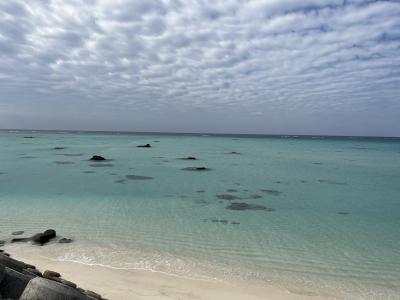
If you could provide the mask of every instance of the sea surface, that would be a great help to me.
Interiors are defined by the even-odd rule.
[[[152,270],[191,278],[229,281],[237,278],[280,285],[291,291],[315,295],[325,293],[348,299],[400,299],[400,139],[391,138],[201,135],[142,134],[23,131],[0,131],[0,239],[10,243],[12,231],[23,230],[26,236],[53,227],[60,236],[74,239],[74,243],[43,246],[43,253],[57,259],[119,268]],[[88,160],[94,154],[104,156],[107,160],[102,163]],[[27,244],[19,244],[15,247],[38,247]],[[151,149],[136,146],[151,143]],[[196,160],[179,159],[194,156]],[[206,170],[192,169],[205,166]]]

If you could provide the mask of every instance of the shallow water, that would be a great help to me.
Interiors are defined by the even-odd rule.
[[[185,276],[226,280],[236,277],[272,282],[289,287],[300,286],[310,292],[341,290],[345,298],[397,298],[400,293],[400,139],[319,138],[167,135],[136,135],[89,133],[0,132],[0,239],[9,241],[12,231],[23,230],[28,234],[54,227],[60,235],[75,238],[75,243],[48,247],[48,254],[59,258],[122,268],[144,268]],[[100,163],[87,160],[95,153],[110,159]],[[136,148],[149,142],[153,148]],[[199,160],[177,159],[193,156]]]

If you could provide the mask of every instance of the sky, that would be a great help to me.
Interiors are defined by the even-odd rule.
[[[306,134],[400,136],[400,1],[337,0],[79,0],[0,0],[0,128],[140,131],[246,133],[271,134]]]

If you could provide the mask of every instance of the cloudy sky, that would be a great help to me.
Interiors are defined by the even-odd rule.
[[[400,1],[337,0],[63,0],[0,0],[0,128],[73,129],[104,130],[312,134],[367,135],[400,136]]]

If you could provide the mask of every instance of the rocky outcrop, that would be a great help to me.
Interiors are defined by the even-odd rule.
[[[144,148],[151,148],[151,145],[150,144],[147,144],[143,145],[139,145],[135,147]]]
[[[11,240],[12,243],[19,242],[25,242],[32,241],[34,244],[43,245],[45,244],[56,237],[56,231],[52,229],[48,229],[42,233],[38,233],[28,238],[15,238]]]
[[[90,300],[103,300],[102,296],[94,292],[85,290],[80,288],[73,282],[63,279],[60,273],[47,270],[43,274],[33,266],[14,259],[0,252],[0,299],[17,300]]]
[[[92,158],[89,159],[92,161],[102,161],[106,160],[105,158],[99,155],[93,155]]]

